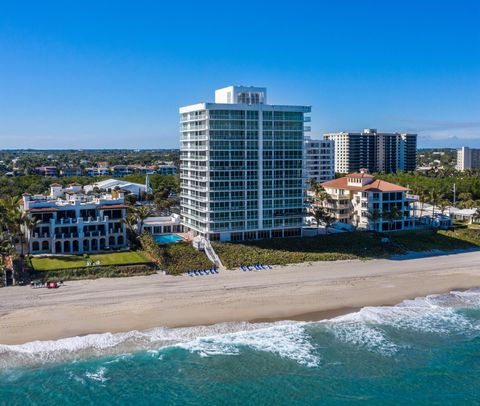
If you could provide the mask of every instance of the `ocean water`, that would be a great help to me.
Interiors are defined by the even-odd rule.
[[[63,405],[104,404],[127,405],[304,405],[362,403],[383,405],[396,404],[480,404],[480,289],[425,297],[403,302],[396,306],[363,308],[358,312],[319,322],[284,322],[257,324],[227,323],[214,326],[170,329],[158,328],[142,332],[93,335],[13,346],[0,345],[0,405]]]

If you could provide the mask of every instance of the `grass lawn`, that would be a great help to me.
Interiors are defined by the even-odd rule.
[[[334,234],[323,236],[304,238],[297,237],[293,238],[263,240],[238,243],[212,243],[214,248],[225,266],[232,268],[238,267],[242,264],[253,264],[257,263],[283,265],[290,263],[296,263],[314,261],[329,261],[351,259],[362,259],[385,258],[395,255],[404,254],[410,251],[420,251],[468,249],[480,247],[480,234],[477,230],[461,229],[453,231],[434,231],[430,230],[393,233],[392,243],[382,243],[377,235],[371,233],[361,232]]]
[[[142,252],[138,251],[131,251],[127,252],[117,252],[97,254],[90,254],[87,258],[82,255],[69,255],[47,256],[32,257],[31,260],[32,268],[36,271],[47,271],[63,269],[81,268],[86,267],[86,262],[89,261],[93,262],[100,261],[100,266],[111,265],[123,265],[142,264],[151,262],[146,258]]]

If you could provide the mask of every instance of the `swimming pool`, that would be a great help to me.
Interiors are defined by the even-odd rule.
[[[166,244],[178,242],[183,240],[183,238],[175,234],[162,234],[164,235],[160,235],[154,236],[155,241],[160,244]]]

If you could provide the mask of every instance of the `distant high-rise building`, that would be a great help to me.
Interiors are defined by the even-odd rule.
[[[395,172],[399,170],[406,171],[413,171],[416,167],[416,156],[417,134],[381,133],[374,129],[366,129],[360,133],[345,132],[324,134],[324,139],[335,141],[335,171],[341,173],[348,173],[357,171],[362,168],[366,168],[371,172],[384,172],[388,173]]]
[[[314,179],[318,182],[325,182],[329,180],[334,179],[335,175],[334,160],[334,149],[335,143],[331,140],[319,140],[307,139],[305,142],[305,168],[307,181]]]
[[[194,235],[200,235],[210,240],[232,241],[301,235],[304,211],[304,132],[310,129],[303,124],[309,119],[304,115],[312,110],[309,106],[268,105],[266,88],[231,86],[215,91],[215,103],[201,103],[180,108],[181,136],[180,178],[181,182],[181,217],[183,226]]]
[[[469,169],[480,169],[480,149],[476,149],[467,147],[463,147],[457,150],[457,164],[456,166],[457,170],[462,171]]]

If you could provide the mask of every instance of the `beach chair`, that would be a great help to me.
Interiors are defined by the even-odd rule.
[[[197,270],[194,270],[193,272],[195,276],[199,276],[199,274]]]
[[[252,269],[248,264],[246,267],[248,271],[252,271]]]
[[[266,267],[267,265],[268,269],[272,269],[272,266],[271,266],[267,264]]]
[[[213,270],[216,274],[219,274],[219,272],[216,268],[215,266]]]

